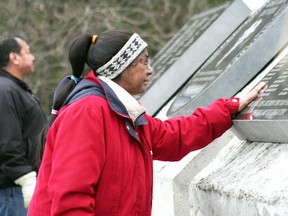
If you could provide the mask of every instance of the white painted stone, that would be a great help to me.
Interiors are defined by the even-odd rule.
[[[286,206],[288,206],[285,197],[279,198],[279,193],[288,196],[286,193],[282,193],[283,187],[287,190],[284,182],[288,180],[284,175],[278,183],[275,179],[273,183],[282,184],[270,202],[256,202],[253,195],[262,201],[262,195],[266,195],[265,198],[270,197],[275,191],[276,185],[268,184],[267,178],[272,179],[268,172],[264,170],[268,165],[268,161],[264,159],[265,155],[269,153],[265,148],[270,149],[269,145],[265,144],[253,147],[235,137],[233,133],[229,130],[221,137],[203,149],[189,154],[179,162],[166,162],[154,161],[154,179],[153,200],[152,215],[155,216],[221,216],[238,216],[260,215],[267,216],[272,215],[277,216],[288,215]],[[268,0],[245,0],[249,6],[255,10]],[[174,99],[171,99],[157,115],[157,117],[163,120],[167,119],[166,113],[171,104]],[[284,166],[285,154],[270,168],[270,172],[278,165]],[[257,194],[253,184],[257,181],[263,194]],[[277,172],[284,173],[284,169],[279,168]],[[256,174],[257,170],[262,172],[258,178]],[[217,176],[216,170],[224,172]],[[230,171],[231,168],[231,172],[228,177],[226,171]],[[261,188],[264,185],[272,188]],[[238,155],[242,157],[242,161],[238,159]],[[246,88],[242,93],[247,93]],[[241,169],[247,172],[241,173]],[[234,160],[236,165],[231,164]],[[274,171],[273,175],[279,174]],[[213,174],[212,179],[208,177]],[[234,209],[238,211],[235,215]],[[277,156],[276,151],[273,156]],[[252,83],[251,87],[256,83]],[[236,196],[233,192],[237,192]],[[263,167],[265,162],[266,167]],[[257,162],[260,167],[257,167]],[[250,179],[250,176],[255,178]]]
[[[243,0],[243,1],[247,6],[248,7],[252,10],[256,10],[258,9],[268,1],[269,0]]]
[[[167,162],[155,161],[153,162],[154,168],[154,185],[153,198],[153,202],[152,215],[157,216],[173,216],[175,211],[174,201],[175,191],[174,187],[173,182],[175,178],[196,155],[200,151],[194,151],[189,154],[180,161],[176,162]]]
[[[200,150],[192,152],[185,157],[181,161],[175,162],[168,162],[154,161],[154,180],[153,201],[152,216],[172,216],[177,215],[182,216],[189,215],[190,208],[189,205],[189,185],[195,175],[211,162],[211,161],[222,148],[234,137],[233,133],[230,130],[225,133],[219,138],[206,147]]]
[[[258,143],[249,143],[239,140],[235,137],[232,141],[221,150],[213,162],[203,169],[193,180],[190,185],[190,202],[191,208],[190,215],[201,216],[243,216],[257,215],[274,216],[283,216],[288,215],[288,174],[287,170],[288,158],[288,144]]]

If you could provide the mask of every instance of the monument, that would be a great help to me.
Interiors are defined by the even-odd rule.
[[[273,58],[276,55],[284,48],[288,41],[288,2],[284,0],[270,1],[250,17],[240,28],[235,31],[217,51],[207,60],[182,89],[173,102],[167,113],[168,117],[180,115],[190,115],[196,108],[208,105],[218,98],[223,97],[230,97],[234,95],[239,91],[261,71]]]
[[[193,16],[188,22],[159,52],[152,61],[151,64],[154,70],[154,75],[151,76],[146,92],[142,95],[139,96],[139,100],[147,109],[147,113],[151,115],[156,115],[158,111],[177,91],[209,57],[247,18],[251,13],[251,9],[241,0],[237,0],[228,5],[226,4],[206,12]]]
[[[246,109],[245,109],[234,118],[233,123],[233,132],[241,139],[250,141],[267,142],[288,142],[288,50],[286,49],[286,53],[274,67],[263,77],[262,81],[267,83],[267,87],[260,97],[248,105]]]

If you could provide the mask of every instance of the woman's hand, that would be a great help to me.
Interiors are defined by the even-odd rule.
[[[260,83],[246,95],[239,98],[239,106],[238,110],[239,112],[243,110],[249,103],[258,97],[261,97],[261,95],[265,90],[267,88],[267,84],[264,82],[260,82]]]

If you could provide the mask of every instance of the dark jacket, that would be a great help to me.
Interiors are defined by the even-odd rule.
[[[19,177],[36,169],[34,165],[35,159],[36,137],[44,126],[46,122],[46,117],[39,103],[39,101],[33,94],[26,84],[2,69],[0,69],[0,149],[0,188],[5,188],[13,186],[16,186],[14,182]]]

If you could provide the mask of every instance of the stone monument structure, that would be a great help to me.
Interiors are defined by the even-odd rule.
[[[154,70],[154,74],[150,79],[146,92],[142,95],[139,96],[141,102],[147,109],[147,113],[154,116],[160,109],[194,73],[219,46],[225,41],[227,37],[231,35],[234,30],[245,21],[252,11],[242,0],[237,0],[228,5],[227,4],[197,15],[193,16],[183,27],[159,52],[152,61],[151,64]]]
[[[241,139],[250,141],[267,142],[288,142],[288,54],[286,54],[262,79],[261,81],[266,82],[268,86],[267,89],[263,92],[261,97],[249,104],[247,108],[237,115],[233,121],[233,132]]]
[[[259,82],[264,81],[268,82],[268,87],[262,95],[262,99],[254,102],[234,119],[234,127],[212,143],[203,149],[189,154],[179,162],[174,163],[154,161],[154,185],[153,216],[219,216],[247,216],[258,215],[265,216],[288,215],[288,175],[285,169],[288,162],[288,149],[286,139],[277,141],[276,137],[282,137],[283,134],[288,133],[285,121],[287,122],[287,102],[285,105],[287,86],[287,53],[285,54],[288,36],[287,19],[288,15],[287,8],[288,0],[271,0],[260,9],[249,17],[221,46],[216,49],[186,81],[186,85],[177,89],[178,95],[171,94],[166,105],[156,112],[157,117],[163,112],[166,119],[168,110],[169,116],[190,114],[193,110],[193,96],[204,94],[200,98],[207,93],[209,99],[208,91],[217,93],[219,88],[223,88],[223,82],[227,85],[235,85],[234,81],[224,79],[220,82],[215,82],[220,76],[202,80],[205,84],[201,91],[197,88],[191,88],[185,94],[190,98],[178,108],[171,110],[178,96],[182,94],[189,82],[198,82],[204,77],[197,74],[202,68],[208,77],[212,75],[211,68],[220,68],[224,74],[234,68],[237,72],[233,78],[240,79],[241,87],[234,93],[245,93]],[[275,127],[273,138],[259,141],[265,131],[259,134],[263,120],[269,123],[264,127]],[[245,72],[253,69],[254,75],[248,78]],[[154,90],[155,97],[161,90],[157,88],[157,94]],[[279,130],[284,130],[282,134],[278,134]],[[164,76],[165,72],[153,86]],[[187,65],[190,59],[185,59]],[[199,106],[206,106],[205,102]],[[253,120],[246,120],[247,116]],[[171,67],[177,63],[180,57]],[[227,42],[231,44],[226,47]],[[256,125],[250,127],[251,123]]]
[[[255,13],[239,28],[225,42],[204,64],[194,75],[188,82],[176,97],[168,111],[166,116],[189,115],[194,110],[199,107],[208,105],[218,98],[225,97],[230,97],[234,95],[239,91],[261,71],[274,56],[281,51],[288,41],[288,34],[287,30],[288,22],[288,5],[287,1],[278,0],[280,1],[270,1]]]

